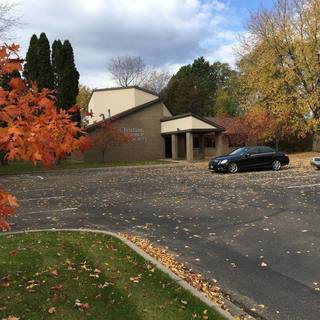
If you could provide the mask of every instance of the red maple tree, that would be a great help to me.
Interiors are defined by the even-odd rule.
[[[289,131],[280,120],[283,118],[279,118],[274,114],[267,110],[260,108],[253,108],[248,111],[242,116],[233,119],[228,128],[227,133],[232,136],[239,145],[244,144],[248,142],[267,141],[279,140],[289,134]]]
[[[104,162],[104,159],[106,151],[111,148],[122,144],[131,142],[133,137],[129,134],[120,131],[115,124],[114,121],[109,120],[105,120],[100,124],[98,129],[92,139],[92,144],[97,148],[98,148],[101,153],[101,162]]]
[[[89,140],[85,133],[74,123],[69,119],[73,109],[69,112],[56,108],[55,101],[54,92],[47,89],[39,91],[36,84],[28,85],[25,80],[18,78],[12,78],[10,83],[11,90],[7,91],[0,87],[0,122],[5,124],[0,129],[0,151],[6,152],[6,159],[9,160],[17,159],[26,161],[30,161],[35,165],[38,161],[49,168],[54,162],[54,161],[73,151],[79,150],[83,150],[89,146]],[[19,57],[19,45],[2,45],[0,48],[0,77],[15,71],[22,71],[22,61]],[[18,206],[16,198],[0,189],[0,229],[5,230],[11,229],[7,219],[14,214]]]

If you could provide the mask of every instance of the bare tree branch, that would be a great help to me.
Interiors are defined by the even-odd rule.
[[[145,81],[149,74],[149,70],[144,61],[141,57],[121,56],[117,56],[119,57],[112,58],[108,66],[108,71],[112,74],[113,78],[118,85],[122,87],[135,86],[141,86],[144,81]]]
[[[0,2],[0,37],[1,41],[10,39],[10,34],[14,28],[18,25],[19,17],[18,17],[13,13],[14,9],[17,5],[17,3]]]
[[[172,75],[168,72],[160,70],[155,69],[150,72],[149,76],[145,81],[143,84],[143,87],[158,94],[166,87]]]

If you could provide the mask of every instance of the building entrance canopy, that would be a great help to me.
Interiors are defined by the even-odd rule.
[[[170,134],[188,132],[221,132],[226,130],[224,128],[205,118],[191,113],[179,115],[178,116],[166,117],[161,119],[161,134]]]
[[[220,145],[222,142],[222,132],[226,130],[224,128],[205,118],[191,113],[185,114],[163,118],[161,120],[161,134],[165,136],[171,135],[172,142],[172,159],[178,159],[178,135],[182,134],[186,134],[186,157],[188,161],[193,161],[193,134],[196,133],[200,135],[199,144],[200,152],[204,151],[204,134],[214,132],[216,136],[216,141],[217,153],[219,153]]]

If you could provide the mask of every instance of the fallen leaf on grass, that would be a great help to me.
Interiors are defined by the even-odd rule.
[[[79,308],[81,310],[85,310],[90,308],[90,304],[88,303],[83,303],[79,301],[81,300],[76,299],[75,302],[75,306]]]
[[[87,265],[87,261],[85,261],[81,263],[81,268],[86,271],[91,271],[92,269]]]
[[[0,288],[5,288],[10,286],[9,278],[8,277],[4,277],[0,279]]]
[[[101,271],[100,270],[96,268],[95,270],[94,268],[94,273],[89,274],[90,277],[93,278],[99,278],[100,276]]]
[[[140,280],[142,275],[140,273],[138,276],[134,277],[130,277],[130,281],[134,282],[135,283],[139,283]]]
[[[55,290],[59,290],[63,289],[63,285],[61,284],[57,284],[59,285],[52,286],[51,289]]]
[[[146,266],[149,271],[153,273],[155,270],[154,266],[150,264],[146,264],[148,265]]]
[[[27,282],[27,286],[26,288],[27,290],[31,290],[36,287],[40,286],[40,282],[36,280],[30,280]]]
[[[161,247],[155,246],[149,241],[138,237],[123,233],[120,234],[138,246],[144,251],[158,260],[162,264],[168,268],[177,275],[198,290],[203,293],[211,300],[218,304],[222,309],[227,310],[222,298],[223,298],[220,288],[216,284],[214,280],[211,284],[205,280],[202,275],[193,273],[191,269],[187,267],[182,263],[176,260],[174,256]],[[131,277],[130,280],[134,282],[134,280],[139,281],[136,277]]]
[[[49,267],[48,269],[51,274],[55,276],[58,276],[59,274],[59,273],[55,268]]]
[[[50,314],[52,314],[56,313],[56,308],[55,307],[51,307],[46,311]]]
[[[6,318],[1,319],[4,320],[19,320],[20,318],[21,317],[10,316]]]
[[[88,275],[92,278],[99,278],[99,274],[92,273],[94,274],[90,274]]]
[[[105,288],[110,286],[110,283],[106,282],[104,284],[100,284],[99,283],[98,288]]]
[[[67,266],[67,270],[70,271],[74,271],[76,270],[75,265],[76,264],[72,263],[69,259],[66,259],[65,263]]]

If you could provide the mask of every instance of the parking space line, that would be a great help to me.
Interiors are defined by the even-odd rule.
[[[260,181],[277,180],[279,181],[284,180],[292,179],[307,178],[316,178],[320,177],[320,175],[318,174],[307,174],[309,175],[304,175],[286,176],[282,176],[269,177],[253,179],[248,179],[249,182]]]
[[[35,211],[29,212],[24,213],[26,214],[32,214],[43,213],[56,212],[71,211],[79,209],[77,208],[79,207],[75,207],[73,208],[57,209],[49,210]]]
[[[320,186],[320,183],[315,184],[303,185],[292,186],[288,186],[288,189],[299,188],[304,188],[311,187]]]
[[[24,193],[28,192],[30,193],[30,189],[18,190],[9,188],[7,189],[6,190],[15,194],[20,193]],[[32,192],[38,192],[43,191],[54,190],[54,188],[52,187],[48,188],[37,188],[31,189]]]
[[[18,199],[19,202],[31,201],[42,200],[56,199],[60,199],[66,197],[64,196],[54,196],[50,197],[44,197],[30,198],[22,199]]]

